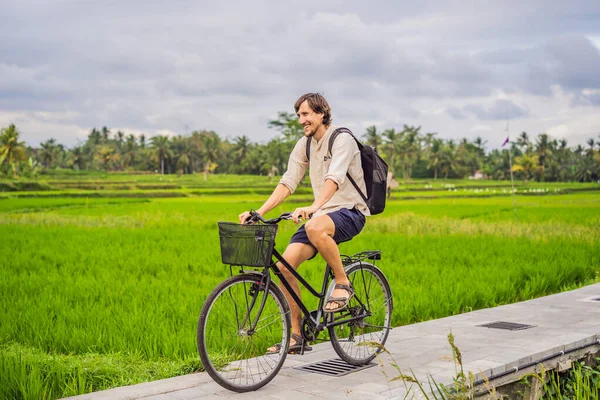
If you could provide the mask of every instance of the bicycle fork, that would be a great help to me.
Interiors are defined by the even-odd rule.
[[[247,307],[247,310],[242,322],[238,328],[238,333],[242,336],[252,336],[254,332],[266,303],[268,295],[268,288],[271,282],[270,274],[264,273],[260,276],[260,280],[256,277],[257,281],[253,282],[248,291],[248,295],[252,297],[250,303]],[[258,299],[261,291],[263,292],[263,295],[259,305],[259,308],[255,316],[248,329],[244,329],[244,328],[251,318],[252,311],[256,305]]]

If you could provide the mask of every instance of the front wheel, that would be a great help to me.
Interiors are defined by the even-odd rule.
[[[345,320],[354,317],[359,317],[351,322],[328,328],[332,345],[338,355],[346,362],[353,365],[363,365],[372,361],[383,348],[391,328],[391,321],[393,305],[392,294],[387,280],[382,272],[376,267],[370,264],[362,263],[356,263],[346,268],[346,273],[355,290],[355,296],[350,300],[347,310],[334,314],[334,322]]]
[[[280,289],[274,284],[270,284],[267,294],[260,274],[242,274],[230,278],[223,282],[209,294],[202,308],[198,323],[197,339],[199,355],[206,371],[219,385],[236,392],[244,392],[257,390],[273,379],[281,368],[287,355],[291,323],[288,303]],[[279,352],[267,353],[267,349],[279,345]]]

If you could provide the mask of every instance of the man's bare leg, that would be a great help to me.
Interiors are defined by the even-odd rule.
[[[323,215],[312,219],[306,223],[305,228],[310,241],[318,250],[321,255],[332,269],[335,276],[335,280],[336,284],[343,284],[347,285],[350,283],[345,273],[340,254],[339,249],[333,238],[335,231],[335,226],[332,219],[327,215]],[[332,294],[332,297],[345,297],[349,295],[348,291],[341,289],[335,289]],[[335,303],[325,305],[325,310],[335,310],[340,307]]]
[[[310,245],[301,243],[291,243],[286,249],[283,254],[283,258],[296,270],[302,262],[303,262],[314,256],[316,253],[315,249]],[[300,325],[302,317],[302,314],[300,309],[285,287],[280,282],[280,286],[290,306],[291,313],[292,331],[294,334],[301,336],[301,329]],[[295,293],[301,298],[300,288],[297,280],[282,263],[278,262],[277,265],[286,279],[290,284]],[[273,347],[268,349],[268,351],[276,351]]]

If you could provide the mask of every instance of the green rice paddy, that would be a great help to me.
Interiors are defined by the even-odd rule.
[[[8,181],[4,186],[31,190],[6,190],[0,193],[0,272],[0,398],[51,399],[188,373],[202,369],[196,350],[195,331],[199,310],[209,292],[229,274],[229,268],[221,264],[216,223],[221,220],[234,221],[241,211],[259,207],[276,183],[262,177],[212,176],[205,182],[202,176],[165,178],[154,175],[78,176],[54,177],[41,185],[20,186]],[[403,183],[395,190],[384,214],[370,218],[362,234],[339,247],[345,255],[368,249],[381,249],[384,257],[378,263],[391,283],[395,303],[393,325],[402,325],[551,294],[599,281],[600,265],[600,193],[598,184],[517,184],[517,196],[510,196],[511,182],[425,181]],[[306,186],[272,213],[289,211],[311,200],[310,188]],[[322,277],[323,261],[318,256],[300,269],[316,285]],[[281,223],[276,247],[282,250],[296,228],[290,221]]]

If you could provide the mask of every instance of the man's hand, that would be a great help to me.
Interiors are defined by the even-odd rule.
[[[314,206],[310,206],[308,207],[304,207],[298,208],[294,211],[292,215],[292,219],[296,224],[300,222],[300,219],[308,220],[318,209],[318,208]]]
[[[246,222],[251,216],[251,214],[247,211],[239,215],[239,220],[241,224],[247,223]]]

